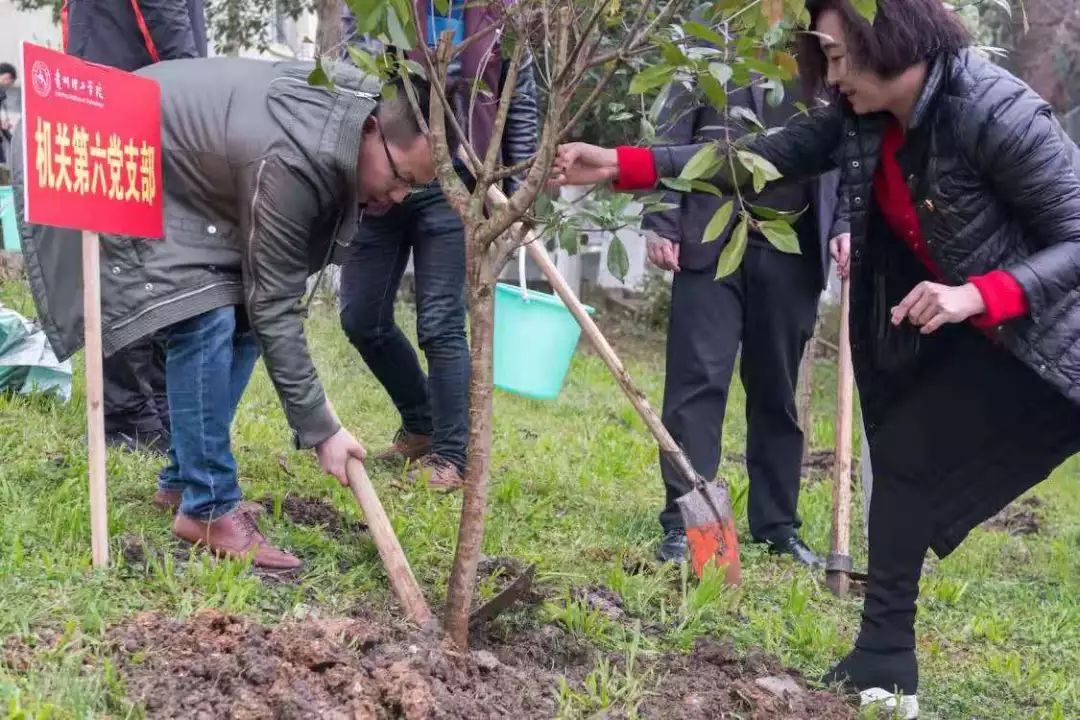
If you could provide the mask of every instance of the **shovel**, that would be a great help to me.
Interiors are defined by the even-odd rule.
[[[356,459],[349,459],[346,469],[350,487],[365,516],[369,531],[384,565],[393,590],[403,608],[408,619],[422,627],[432,621],[432,615],[386,513],[379,499],[362,462]]]
[[[835,456],[833,474],[833,507],[831,547],[826,563],[826,585],[836,596],[843,597],[848,595],[853,574],[853,565],[850,548],[851,478],[852,452],[853,372],[849,332],[849,309],[850,287],[849,278],[843,278],[841,288],[840,319],[838,347],[838,378],[835,441]]]
[[[677,500],[685,523],[692,567],[699,578],[709,562],[725,568],[725,583],[737,586],[741,581],[738,541],[727,487],[723,481],[708,482],[694,470],[685,453],[674,440],[650,405],[645,395],[634,383],[625,367],[573,291],[561,275],[532,230],[526,231],[519,221],[510,229],[519,239],[524,233],[524,247],[587,336],[625,394],[659,444],[662,456],[669,461],[694,489]],[[497,206],[505,205],[508,201],[504,193],[494,185],[488,188],[488,199]]]

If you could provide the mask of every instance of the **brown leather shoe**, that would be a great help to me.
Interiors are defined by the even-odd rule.
[[[163,511],[174,514],[178,511],[181,501],[183,491],[167,490],[158,489],[153,496],[153,502],[156,507]],[[238,507],[238,511],[243,512],[255,518],[261,517],[265,513],[265,508],[261,505],[257,503],[249,501],[242,501]]]
[[[271,546],[259,531],[253,518],[244,512],[235,511],[211,522],[200,521],[180,513],[176,515],[173,531],[177,537],[188,542],[202,544],[217,555],[236,558],[252,557],[254,566],[275,570],[289,570],[297,568],[302,564],[299,558]]]
[[[463,489],[465,483],[461,471],[453,463],[433,454],[428,454],[417,461],[409,468],[408,479],[414,483],[426,482],[429,488],[451,491]]]
[[[375,462],[386,464],[401,464],[407,461],[417,461],[432,451],[432,436],[411,433],[401,428],[396,434],[392,444],[389,448],[375,456]]]

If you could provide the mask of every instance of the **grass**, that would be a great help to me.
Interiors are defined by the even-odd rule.
[[[658,537],[657,514],[662,498],[654,444],[598,358],[579,351],[560,399],[544,403],[496,393],[494,459],[485,552],[537,562],[539,579],[561,598],[545,605],[541,615],[591,642],[625,656],[625,664],[599,664],[585,681],[556,688],[564,717],[585,717],[608,709],[631,711],[650,681],[634,669],[637,655],[663,648],[688,648],[699,635],[729,636],[740,648],[762,647],[813,678],[846,652],[857,628],[859,601],[832,598],[818,576],[744,544],[744,586],[729,590],[714,576],[699,582],[672,568],[631,575],[625,566],[651,557]],[[216,561],[199,554],[182,563],[167,521],[149,504],[158,465],[148,457],[109,451],[108,468],[113,567],[104,573],[91,570],[81,375],[77,372],[73,400],[64,406],[42,398],[0,397],[0,639],[17,635],[32,644],[54,636],[57,643],[22,673],[0,665],[0,715],[21,718],[135,717],[102,641],[105,629],[136,612],[158,609],[179,617],[212,606],[274,623],[318,608],[324,615],[393,605],[375,548],[365,537],[333,537],[275,515],[262,523],[272,539],[303,555],[307,565],[298,584],[262,582],[241,562]],[[1080,714],[1080,470],[1074,459],[1035,492],[1045,501],[1041,534],[1020,538],[979,530],[949,560],[929,562],[918,619],[925,718],[1076,718]],[[327,497],[346,518],[361,518],[350,495],[318,472],[310,453],[292,451],[278,400],[260,367],[243,402],[233,435],[246,496],[298,494]],[[335,314],[325,305],[314,310],[307,329],[322,378],[341,418],[373,449],[389,440],[398,423],[392,405],[338,329]],[[434,605],[444,599],[461,499],[420,489],[394,490],[395,475],[377,471],[373,477],[418,579]],[[807,482],[800,500],[806,538],[815,549],[827,550],[832,493],[828,482]],[[627,365],[657,405],[662,385],[662,337],[645,335],[635,342]],[[812,445],[820,450],[832,446],[834,368],[824,359],[817,367]],[[631,621],[614,621],[570,598],[572,586],[603,584],[621,595]],[[726,453],[744,448],[743,395],[735,379],[725,434]],[[163,552],[146,574],[126,565],[120,549],[131,537]],[[727,461],[721,469],[733,486],[740,526],[745,533],[745,469]],[[0,301],[30,314],[24,285],[0,287]],[[861,529],[855,528],[857,566],[866,562]],[[664,634],[641,634],[641,624],[666,627]],[[405,326],[413,324],[408,307],[399,312]]]

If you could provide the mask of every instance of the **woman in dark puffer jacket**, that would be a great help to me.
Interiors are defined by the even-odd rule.
[[[771,161],[786,178],[804,178],[839,166],[842,174],[841,198],[851,217],[851,237],[833,244],[833,257],[852,280],[852,347],[875,477],[870,520],[869,585],[856,647],[828,676],[859,692],[864,702],[897,703],[885,696],[902,692],[900,718],[918,715],[914,621],[921,568],[928,548],[943,557],[955,549],[971,529],[1043,479],[1080,448],[1080,155],[1054,118],[1048,105],[1021,81],[968,49],[968,34],[939,0],[880,0],[873,25],[861,18],[846,0],[810,0],[814,35],[808,35],[799,57],[803,79],[832,89],[837,101],[791,121],[782,131],[750,140],[748,148]],[[699,146],[605,149],[578,143],[561,147],[557,182],[581,185],[610,179],[621,189],[649,188],[661,177],[677,175]]]

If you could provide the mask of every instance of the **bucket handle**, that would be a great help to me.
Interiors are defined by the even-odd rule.
[[[528,295],[526,267],[526,246],[523,244],[518,247],[517,256],[518,254],[518,265],[519,283],[522,300],[528,302]]]

